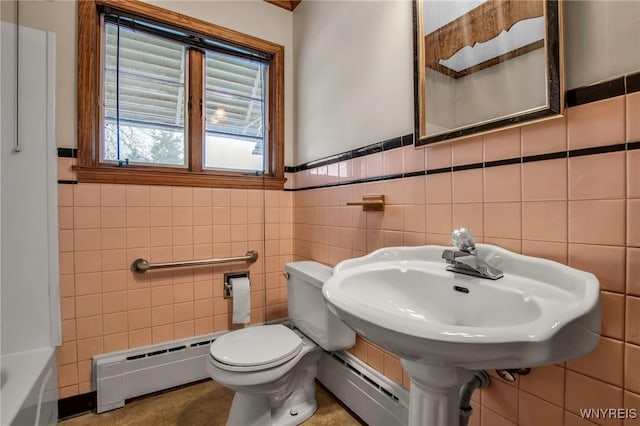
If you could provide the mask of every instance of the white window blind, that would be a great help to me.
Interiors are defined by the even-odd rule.
[[[186,146],[184,127],[185,113],[185,47],[180,43],[108,22],[105,27],[104,108],[104,137],[103,160],[112,161],[128,159],[132,162],[184,166]]]
[[[105,15],[104,38],[104,105],[103,112],[104,134],[101,160],[114,162],[126,160],[135,163],[185,167],[188,147],[185,130],[187,74],[186,66],[187,50],[192,47],[205,51],[205,144],[203,148],[203,164],[204,168],[261,172],[265,170],[265,148],[266,74],[270,57],[217,40],[212,40],[196,35],[111,13]]]
[[[266,64],[222,53],[207,51],[206,56],[206,124],[205,167],[260,172],[265,170],[264,157],[265,89]]]

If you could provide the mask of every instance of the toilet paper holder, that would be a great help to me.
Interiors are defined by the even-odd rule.
[[[224,273],[224,281],[223,298],[226,299],[233,298],[233,286],[229,279],[236,278],[244,278],[242,277],[249,278],[250,276],[249,271],[240,272]]]

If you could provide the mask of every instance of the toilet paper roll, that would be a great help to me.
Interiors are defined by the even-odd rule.
[[[230,278],[229,281],[233,289],[233,312],[232,323],[237,324],[250,322],[250,282],[248,277],[241,277],[239,278]]]

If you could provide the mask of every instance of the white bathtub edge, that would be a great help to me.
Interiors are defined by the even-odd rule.
[[[35,424],[44,425],[57,424],[57,374],[55,354],[55,348],[47,347],[24,352],[2,355],[0,364],[2,376],[1,392],[1,400],[2,410],[0,424],[4,425],[21,424]]]

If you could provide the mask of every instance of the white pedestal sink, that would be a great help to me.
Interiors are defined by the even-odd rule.
[[[458,424],[458,393],[460,386],[469,380],[475,370],[529,367],[577,358],[594,350],[598,343],[600,326],[600,293],[598,281],[594,275],[548,260],[520,255],[492,245],[477,244],[478,256],[504,273],[504,277],[494,281],[447,271],[441,255],[448,247],[436,246],[383,248],[363,257],[347,260],[336,266],[333,277],[324,284],[323,293],[330,309],[356,332],[380,346],[398,355],[411,381],[409,419],[410,426],[454,426]]]

